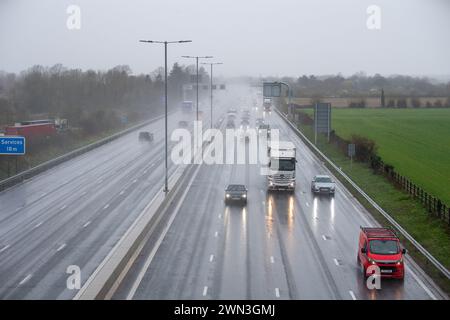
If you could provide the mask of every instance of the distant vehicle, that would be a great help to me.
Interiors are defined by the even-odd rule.
[[[232,201],[236,201],[241,202],[245,204],[247,203],[247,191],[248,191],[245,185],[237,184],[229,184],[225,190],[225,203],[228,203]]]
[[[241,120],[241,127],[244,126],[249,126],[249,120],[244,118],[244,119]]]
[[[371,265],[377,265],[380,269],[381,277],[394,278],[403,280],[405,271],[404,264],[404,256],[406,253],[406,249],[402,248],[398,237],[390,228],[377,228],[361,227],[358,246],[357,259],[361,269],[362,273],[365,278],[374,273],[367,270]]]
[[[228,119],[227,122],[226,127],[229,128],[233,128],[233,129],[235,128],[235,124],[233,120],[232,119]]]
[[[185,113],[189,113],[193,112],[193,107],[194,109],[193,102],[191,101],[183,101],[182,104],[182,111]]]
[[[257,118],[255,122],[257,127],[261,125],[265,124],[265,122],[263,118]]]
[[[267,133],[267,135],[268,139],[271,135],[271,131],[270,126],[269,124],[260,124],[258,127],[258,132],[260,133],[264,132],[265,129]]]
[[[321,194],[326,194],[334,196],[335,192],[335,183],[331,178],[330,176],[326,175],[315,175],[311,183],[311,190],[314,194],[318,193]]]
[[[147,131],[141,131],[143,132],[139,132],[139,141],[145,141],[152,142],[154,138],[153,133],[151,133]]]
[[[228,109],[227,116],[229,118],[236,118],[237,116],[237,110],[233,108],[229,108],[231,109]]]
[[[271,112],[272,102],[273,101],[269,98],[264,98],[263,105],[264,111],[267,112]]]
[[[295,176],[296,160],[296,149],[294,144],[289,141],[280,141],[276,143],[268,143],[269,168],[268,181],[268,190],[285,190],[294,191],[296,178]]]
[[[178,122],[178,126],[182,128],[184,128],[188,127],[188,122],[184,120],[182,120]]]

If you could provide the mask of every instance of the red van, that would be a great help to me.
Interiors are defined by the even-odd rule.
[[[380,269],[381,277],[399,279],[404,280],[404,260],[403,256],[407,250],[401,247],[399,239],[392,229],[386,228],[375,228],[361,227],[359,242],[357,260],[365,277],[371,276],[372,272],[367,272],[367,268],[371,265],[377,265]]]

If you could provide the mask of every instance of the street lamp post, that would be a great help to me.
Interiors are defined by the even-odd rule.
[[[210,65],[210,101],[211,99],[210,105],[211,109],[210,114],[210,119],[211,123],[210,126],[212,130],[213,122],[213,115],[212,117],[213,111],[213,65],[219,65],[224,63],[219,62],[215,62],[213,63],[203,63],[201,64]]]
[[[153,43],[164,44],[165,53],[165,177],[164,192],[169,192],[168,185],[168,97],[167,74],[167,45],[174,43],[185,43],[192,42],[192,40],[167,41],[140,40],[139,42],[148,43]]]
[[[198,123],[199,119],[198,115],[199,97],[199,70],[198,65],[199,59],[204,59],[213,58],[213,56],[181,56],[184,58],[195,58],[196,60],[196,120]]]

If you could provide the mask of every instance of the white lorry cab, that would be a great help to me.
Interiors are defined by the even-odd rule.
[[[295,145],[289,141],[281,141],[277,142],[269,142],[268,145],[269,169],[268,176],[268,190],[288,190],[293,191],[295,187],[296,150]]]

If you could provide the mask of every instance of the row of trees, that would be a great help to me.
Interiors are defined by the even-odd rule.
[[[164,90],[163,73],[164,69],[160,68],[149,75],[133,75],[131,69],[125,65],[117,66],[107,71],[68,69],[59,64],[51,67],[35,66],[18,75],[12,74],[0,73],[0,124],[9,124],[16,121],[37,118],[51,118],[55,117],[67,118],[72,126],[77,126],[89,133],[114,127],[121,121],[133,121],[154,115],[162,113],[164,101]],[[192,66],[186,67],[175,63],[170,71],[168,78],[170,108],[178,106],[183,97],[182,86],[191,82]],[[206,73],[202,68],[201,72]]]
[[[382,88],[385,88],[387,95],[398,97],[450,97],[450,82],[444,83],[440,83],[424,77],[419,77],[403,76],[399,75],[386,77],[376,74],[373,76],[368,76],[362,72],[360,72],[349,77],[345,77],[340,74],[336,75],[318,77],[313,75],[304,75],[297,78],[281,78],[280,80],[287,82],[293,87],[294,96],[312,97],[316,95],[331,97],[350,97],[379,96]]]

